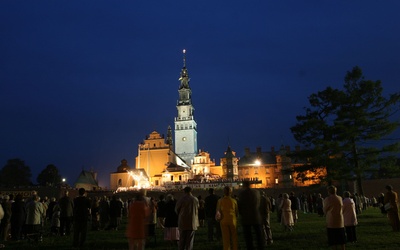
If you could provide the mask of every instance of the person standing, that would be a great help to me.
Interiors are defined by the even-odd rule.
[[[393,189],[391,185],[387,185],[386,188],[387,191],[384,197],[384,203],[385,205],[389,203],[391,206],[391,208],[387,210],[387,215],[388,219],[393,231],[400,231],[400,225],[399,216],[398,211],[399,213],[398,206],[398,196],[397,192],[393,191]]]
[[[129,246],[129,250],[145,250],[146,232],[146,227],[148,223],[148,217],[150,213],[148,202],[145,197],[145,190],[141,189],[134,200],[128,205],[128,224],[126,230],[126,235],[128,239]]]
[[[168,193],[167,198],[164,207],[165,222],[164,225],[164,240],[169,241],[171,246],[175,246],[178,244],[176,244],[179,240],[178,217],[178,216],[175,211],[176,201],[173,195]]]
[[[30,234],[35,234],[36,238],[35,240],[39,240],[39,231],[40,233],[42,219],[44,218],[45,212],[45,211],[41,202],[38,201],[40,201],[40,197],[36,195],[33,195],[31,200],[27,203],[26,208],[26,210],[27,214],[25,223],[26,229],[25,233]]]
[[[271,245],[273,243],[271,227],[270,226],[270,213],[272,209],[272,207],[271,200],[266,196],[264,190],[259,193],[261,194],[260,201],[260,212],[262,223],[262,229],[263,235],[267,244],[267,245]]]
[[[200,227],[204,227],[205,215],[205,201],[203,200],[201,195],[200,195],[197,197],[199,202],[198,214],[198,218]]]
[[[157,226],[162,229],[164,228],[165,218],[165,206],[166,202],[163,194],[159,196],[159,201],[157,203]]]
[[[175,211],[178,215],[178,225],[180,237],[178,250],[193,250],[193,244],[196,230],[199,225],[198,218],[198,212],[199,202],[197,198],[191,194],[192,189],[188,186],[184,188],[184,195],[177,203],[175,207]]]
[[[294,192],[291,192],[289,198],[291,202],[291,209],[294,223],[296,223],[298,219],[298,211],[300,208],[300,203],[299,198],[295,196]]]
[[[350,192],[346,191],[344,192],[343,207],[343,212],[344,224],[346,233],[347,241],[353,243],[357,241],[356,232],[356,226],[358,223],[356,214],[355,203],[351,197],[350,199]]]
[[[207,223],[207,231],[208,241],[213,241],[214,235],[214,227],[215,229],[215,235],[217,240],[219,240],[221,236],[221,229],[218,221],[216,221],[215,217],[216,209],[218,201],[220,198],[218,195],[214,194],[214,189],[210,187],[208,191],[209,195],[205,198],[204,210]]]
[[[239,195],[239,200],[238,205],[239,213],[241,217],[241,223],[243,228],[243,232],[247,249],[254,249],[253,244],[253,240],[252,231],[253,229],[256,237],[257,249],[264,249],[265,245],[265,242],[262,236],[261,216],[259,211],[260,207],[260,193],[255,190],[250,188],[250,181],[243,181],[243,188]]]
[[[74,207],[73,201],[69,196],[69,191],[66,190],[64,193],[64,196],[59,199],[60,215],[60,234],[61,236],[66,235],[70,235],[71,226],[73,215],[73,205]]]
[[[110,219],[109,216],[109,211],[110,207],[109,206],[109,202],[107,196],[103,196],[100,201],[99,208],[99,214],[100,220],[99,224],[99,229],[102,230],[106,229],[108,225]]]
[[[292,231],[293,229],[294,222],[293,215],[291,208],[291,200],[289,199],[289,195],[286,193],[285,192],[282,196],[283,198],[281,203],[280,206],[282,213],[281,223],[284,227],[285,230]]]
[[[109,214],[110,222],[108,228],[108,229],[117,230],[120,225],[121,222],[123,205],[122,201],[115,195],[113,195],[109,205]]]
[[[328,244],[334,249],[345,249],[345,244],[346,240],[344,224],[343,212],[343,205],[342,198],[336,194],[337,190],[335,186],[328,186],[328,196],[324,199],[323,206],[323,210],[326,217],[326,223],[328,240]]]
[[[73,246],[76,247],[82,247],[86,239],[87,231],[87,227],[88,221],[91,211],[91,204],[90,200],[86,197],[86,191],[83,187],[78,190],[79,196],[74,199],[73,222]]]
[[[0,226],[0,236],[1,234],[0,240],[3,241],[7,241],[9,234],[10,225],[10,221],[12,214],[10,198],[8,195],[4,195],[1,204],[3,208],[4,214],[3,218],[1,219]]]
[[[22,230],[25,222],[26,214],[26,209],[25,205],[26,205],[21,194],[17,194],[15,200],[16,201],[11,204],[11,210],[12,210],[10,223],[11,221],[11,236],[12,240],[19,241],[22,237]]]
[[[238,208],[237,201],[231,197],[232,193],[232,189],[226,185],[224,188],[224,198],[219,199],[216,210],[220,212],[221,216],[220,225],[222,234],[223,244],[223,250],[238,250],[238,245],[237,226]]]

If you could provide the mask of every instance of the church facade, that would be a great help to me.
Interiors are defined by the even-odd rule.
[[[306,186],[319,183],[318,178],[311,178],[313,173],[307,178],[308,182],[299,181],[296,175],[292,175],[293,169],[300,164],[295,162],[286,155],[291,152],[289,147],[282,147],[277,151],[272,147],[270,152],[262,152],[260,147],[253,153],[246,147],[244,157],[239,158],[229,145],[224,156],[220,160],[219,166],[212,160],[209,153],[198,149],[197,144],[197,124],[194,118],[194,107],[192,101],[192,92],[189,84],[190,80],[188,71],[186,67],[186,51],[183,50],[183,66],[180,72],[177,107],[177,115],[174,120],[174,141],[171,127],[168,128],[166,137],[156,131],[151,132],[138,146],[137,154],[134,168],[129,167],[126,160],[122,160],[116,171],[110,174],[110,186],[112,190],[137,185],[139,181],[131,176],[139,176],[146,178],[152,187],[169,187],[176,185],[191,183],[230,182],[237,184],[244,180],[250,180],[258,187],[262,188],[281,187]],[[324,174],[323,168],[319,174]]]

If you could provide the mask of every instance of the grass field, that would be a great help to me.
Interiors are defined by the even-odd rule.
[[[330,249],[327,244],[324,218],[314,214],[307,214],[299,213],[299,220],[293,232],[285,232],[277,220],[275,212],[271,217],[271,224],[273,232],[274,243],[266,248],[279,250],[288,249]],[[345,245],[347,249],[400,249],[400,232],[392,232],[387,220],[386,216],[381,214],[377,208],[369,208],[358,217],[359,223],[357,230],[358,243]],[[102,249],[106,250],[119,249],[128,249],[127,240],[124,233],[126,224],[125,219],[119,231],[89,231],[87,240],[83,249]],[[45,236],[42,242],[36,243],[25,240],[18,242],[6,242],[6,249],[72,249],[72,236]],[[195,250],[201,250],[222,249],[221,243],[215,242],[207,243],[206,228],[202,227],[196,233],[194,247]],[[156,242],[154,238],[149,239],[146,249],[155,249],[159,250],[176,249],[178,248],[170,246],[163,239],[162,233],[161,229],[157,229]],[[239,226],[238,231],[240,249],[245,250],[243,235]]]

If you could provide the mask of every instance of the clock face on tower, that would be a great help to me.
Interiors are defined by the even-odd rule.
[[[186,141],[187,138],[186,137],[182,137],[182,141]]]

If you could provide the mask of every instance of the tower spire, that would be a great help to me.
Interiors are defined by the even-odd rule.
[[[183,68],[186,68],[186,49],[183,49]]]

